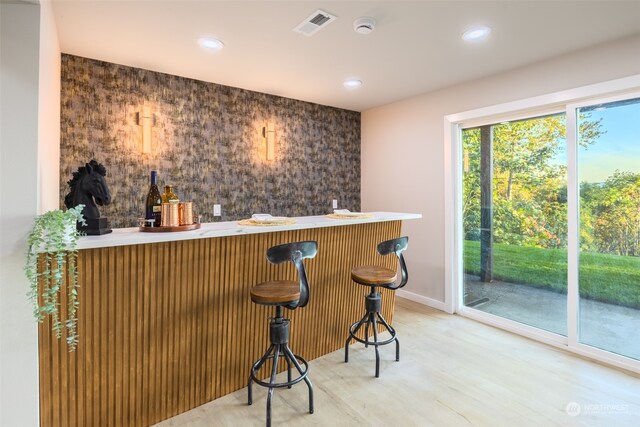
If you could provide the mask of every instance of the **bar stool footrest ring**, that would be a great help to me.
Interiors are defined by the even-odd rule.
[[[390,338],[384,341],[370,341],[368,338],[364,339],[358,337],[354,334],[354,330],[362,323],[360,321],[353,323],[350,327],[349,332],[351,339],[352,339],[368,346],[369,345],[380,346],[389,344],[396,340],[396,331],[393,329],[389,329],[385,327],[389,332],[392,336]]]
[[[271,388],[279,388],[290,387],[300,382],[306,378],[309,371],[308,363],[305,359],[298,355],[293,354],[297,360],[304,366],[304,372],[297,377],[289,381],[276,383],[266,382],[259,379],[256,376],[257,373],[256,368],[258,364],[262,365],[266,360],[275,358],[272,354],[266,357],[266,358],[258,360],[251,369],[250,375],[252,380],[257,384],[264,387]]]

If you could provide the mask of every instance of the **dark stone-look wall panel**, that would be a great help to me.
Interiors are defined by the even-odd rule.
[[[286,216],[318,215],[331,212],[331,199],[338,199],[341,208],[360,210],[360,113],[176,76],[63,54],[62,59],[61,110],[61,207],[68,189],[67,182],[78,167],[93,158],[104,164],[108,172],[107,179],[113,198],[112,204],[101,208],[102,215],[108,217],[113,227],[136,226],[136,218],[143,216],[150,170],[158,170],[160,187],[170,183],[181,200],[193,201],[196,213],[202,214],[202,222],[212,222],[214,202],[222,205],[223,220],[243,219],[257,212]],[[144,105],[150,106],[156,120],[152,130],[152,148],[149,154],[142,153],[142,127],[136,123],[136,113],[141,112]],[[275,124],[276,145],[275,160],[266,161],[266,149],[261,130],[267,120]]]

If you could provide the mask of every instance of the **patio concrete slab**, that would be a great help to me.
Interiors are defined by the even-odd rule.
[[[470,305],[479,310],[562,335],[567,335],[567,303],[566,294],[556,292],[527,285],[495,281],[488,283],[481,282],[477,276],[465,275],[465,304]],[[579,342],[639,360],[640,360],[640,310],[586,299],[580,299],[580,321]]]

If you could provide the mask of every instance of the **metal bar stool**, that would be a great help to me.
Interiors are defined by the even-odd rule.
[[[394,290],[404,287],[408,280],[408,273],[402,252],[408,247],[408,236],[380,242],[377,247],[378,253],[383,256],[393,253],[398,257],[402,277],[400,284],[396,285],[397,275],[395,271],[381,266],[363,266],[355,267],[351,272],[351,279],[359,284],[370,287],[370,292],[365,299],[366,314],[359,321],[352,324],[349,329],[349,336],[346,341],[345,348],[345,363],[348,363],[349,345],[352,339],[363,344],[367,347],[372,344],[375,348],[376,360],[375,377],[379,377],[380,356],[378,347],[396,341],[396,361],[399,361],[399,342],[394,328],[387,323],[381,313],[382,302],[381,295],[376,288],[381,287]],[[390,334],[390,338],[384,341],[378,341],[378,319]],[[359,338],[356,333],[365,325],[365,339]],[[369,327],[373,328],[373,340],[369,339]]]
[[[309,368],[306,360],[300,356],[293,353],[288,344],[290,331],[290,320],[283,318],[283,307],[293,310],[298,307],[304,307],[309,301],[309,286],[303,259],[316,257],[318,243],[314,241],[305,241],[285,244],[272,247],[267,251],[267,259],[274,264],[279,264],[286,261],[292,261],[298,272],[299,282],[282,280],[264,282],[256,285],[251,289],[251,300],[256,304],[276,306],[276,313],[274,318],[270,318],[270,337],[271,345],[261,358],[256,361],[251,368],[248,383],[248,404],[252,405],[252,387],[253,381],[261,386],[268,387],[268,392],[266,412],[266,425],[271,426],[271,405],[274,388],[290,387],[304,379],[309,391],[309,413],[314,413],[313,400],[313,386],[307,376]],[[276,377],[279,358],[285,359],[287,369],[287,381],[281,382],[276,382]],[[260,371],[268,360],[272,361],[269,381],[262,381],[258,375]],[[300,375],[292,379],[292,363]]]

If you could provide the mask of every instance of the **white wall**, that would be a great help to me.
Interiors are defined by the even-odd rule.
[[[423,95],[363,112],[362,117],[362,207],[364,211],[388,210],[423,214],[423,220],[405,221],[402,230],[410,236],[409,248],[406,254],[410,276],[409,283],[401,295],[444,310],[445,241],[444,194],[445,174],[450,173],[444,162],[444,116],[465,111],[633,75],[640,73],[640,36],[634,36],[567,55],[519,69]]]
[[[40,24],[39,102],[38,115],[38,212],[42,213],[47,211],[61,208],[59,199],[60,149],[60,102],[61,80],[61,54],[56,26],[50,1],[42,1],[41,5]]]
[[[32,3],[21,2],[0,4],[0,318],[0,426],[35,426],[39,423],[37,327],[26,294],[28,285],[22,270],[26,248],[26,236],[35,216],[42,211],[58,207],[59,122],[60,56],[55,26],[49,4],[44,2],[42,6]]]

